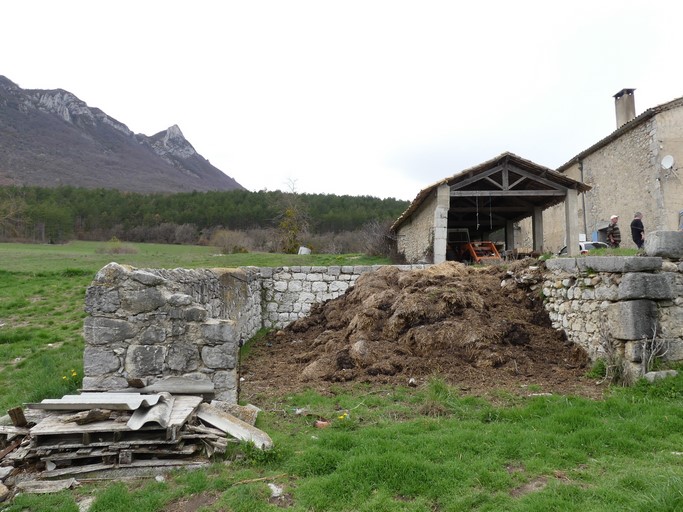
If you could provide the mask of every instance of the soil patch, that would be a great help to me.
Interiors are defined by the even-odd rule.
[[[266,398],[311,388],[325,394],[333,386],[367,383],[378,385],[420,385],[437,375],[466,394],[492,396],[502,391],[518,395],[547,393],[600,398],[605,387],[584,376],[591,363],[585,351],[569,342],[561,331],[552,328],[541,299],[542,263],[528,258],[505,266],[475,267],[453,262],[435,265],[423,270],[403,271],[390,266],[362,275],[344,295],[314,307],[309,315],[290,324],[284,329],[272,332],[254,347],[241,366],[241,399],[258,403],[258,397]]]

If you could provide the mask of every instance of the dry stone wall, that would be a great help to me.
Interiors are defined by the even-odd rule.
[[[622,363],[628,377],[637,378],[645,374],[645,355],[655,347],[664,352],[663,358],[675,361],[683,360],[683,263],[664,260],[660,257],[590,257],[552,259],[546,262],[548,270],[543,288],[546,307],[554,327],[563,330],[571,341],[585,348],[593,360],[601,358]]]
[[[239,354],[241,342],[250,338],[262,327],[279,328],[307,314],[314,303],[323,302],[343,294],[361,274],[375,270],[376,266],[289,267],[272,268],[208,269],[186,270],[142,269],[111,263],[98,272],[86,293],[86,310],[89,314],[84,323],[85,352],[83,388],[91,390],[118,390],[126,388],[133,379],[141,379],[147,386],[167,376],[180,376],[212,382],[216,391],[216,399],[233,403],[237,401]],[[407,269],[425,267],[416,265],[401,267]]]
[[[84,323],[85,350],[83,388],[91,390],[117,390],[126,388],[132,379],[141,379],[147,386],[166,376],[180,376],[213,382],[217,399],[235,403],[237,384],[237,359],[240,340],[248,338],[260,328],[259,282],[253,273],[243,270],[146,270],[110,263],[98,272],[86,295],[86,310],[89,314]]]

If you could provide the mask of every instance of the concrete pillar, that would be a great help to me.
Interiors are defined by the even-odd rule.
[[[433,229],[434,239],[433,243],[434,263],[440,263],[446,261],[447,240],[448,218],[448,213],[450,206],[450,187],[445,184],[438,187],[437,192],[437,204],[435,208]]]
[[[505,232],[506,250],[511,251],[515,250],[515,237],[514,222],[506,219]]]
[[[534,207],[532,222],[533,244],[533,250],[542,254],[543,250],[543,209],[539,207]]]
[[[578,213],[578,192],[574,189],[568,189],[566,194],[565,203],[566,242],[567,246],[568,256],[579,256],[579,227],[577,211]]]

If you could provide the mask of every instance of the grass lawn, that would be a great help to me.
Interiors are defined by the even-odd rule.
[[[325,396],[307,391],[264,401],[257,425],[271,435],[276,447],[266,454],[241,443],[204,470],[174,472],[161,481],[145,479],[84,483],[74,490],[55,494],[21,495],[0,508],[9,511],[79,511],[77,502],[85,497],[93,498],[90,512],[223,511],[322,511],[398,511],[402,512],[491,511],[683,511],[683,376],[613,391],[605,400],[595,401],[570,396],[498,397],[497,405],[462,395],[435,376],[425,387],[373,389],[360,384],[351,391],[331,387]],[[245,255],[213,256],[211,248],[134,244],[137,254],[98,254],[99,244],[80,242],[63,246],[27,246],[0,243],[0,325],[0,399],[3,409],[76,390],[81,381],[83,344],[81,333],[85,289],[96,271],[111,260],[140,267],[208,267],[258,265],[277,255]],[[349,260],[328,256],[334,263],[312,262],[303,264],[367,264],[362,257],[351,256]],[[313,425],[317,418],[329,419],[332,425],[322,430]],[[269,483],[281,487],[284,496],[272,498]],[[229,263],[230,257],[252,257],[252,262]],[[296,263],[306,257],[292,256]]]

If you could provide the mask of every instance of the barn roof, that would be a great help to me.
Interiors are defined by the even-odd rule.
[[[564,196],[558,191],[575,188],[578,192],[587,192],[591,187],[568,177],[563,174],[520,157],[510,152],[506,152],[492,159],[443,179],[421,190],[409,206],[393,224],[391,230],[396,231],[438,187],[448,184],[451,188],[451,196],[458,196],[462,198],[484,197],[489,198],[496,197],[499,202],[504,201],[509,204],[498,206],[499,212],[508,211],[507,215],[499,214],[511,220],[517,221],[530,215],[529,207],[548,208],[564,201]],[[507,173],[508,169],[514,176],[514,183],[508,182],[506,177],[505,185],[496,179],[495,173]],[[464,205],[462,212],[469,207]],[[513,202],[519,207],[515,209]],[[474,206],[470,205],[470,209],[474,210]]]

